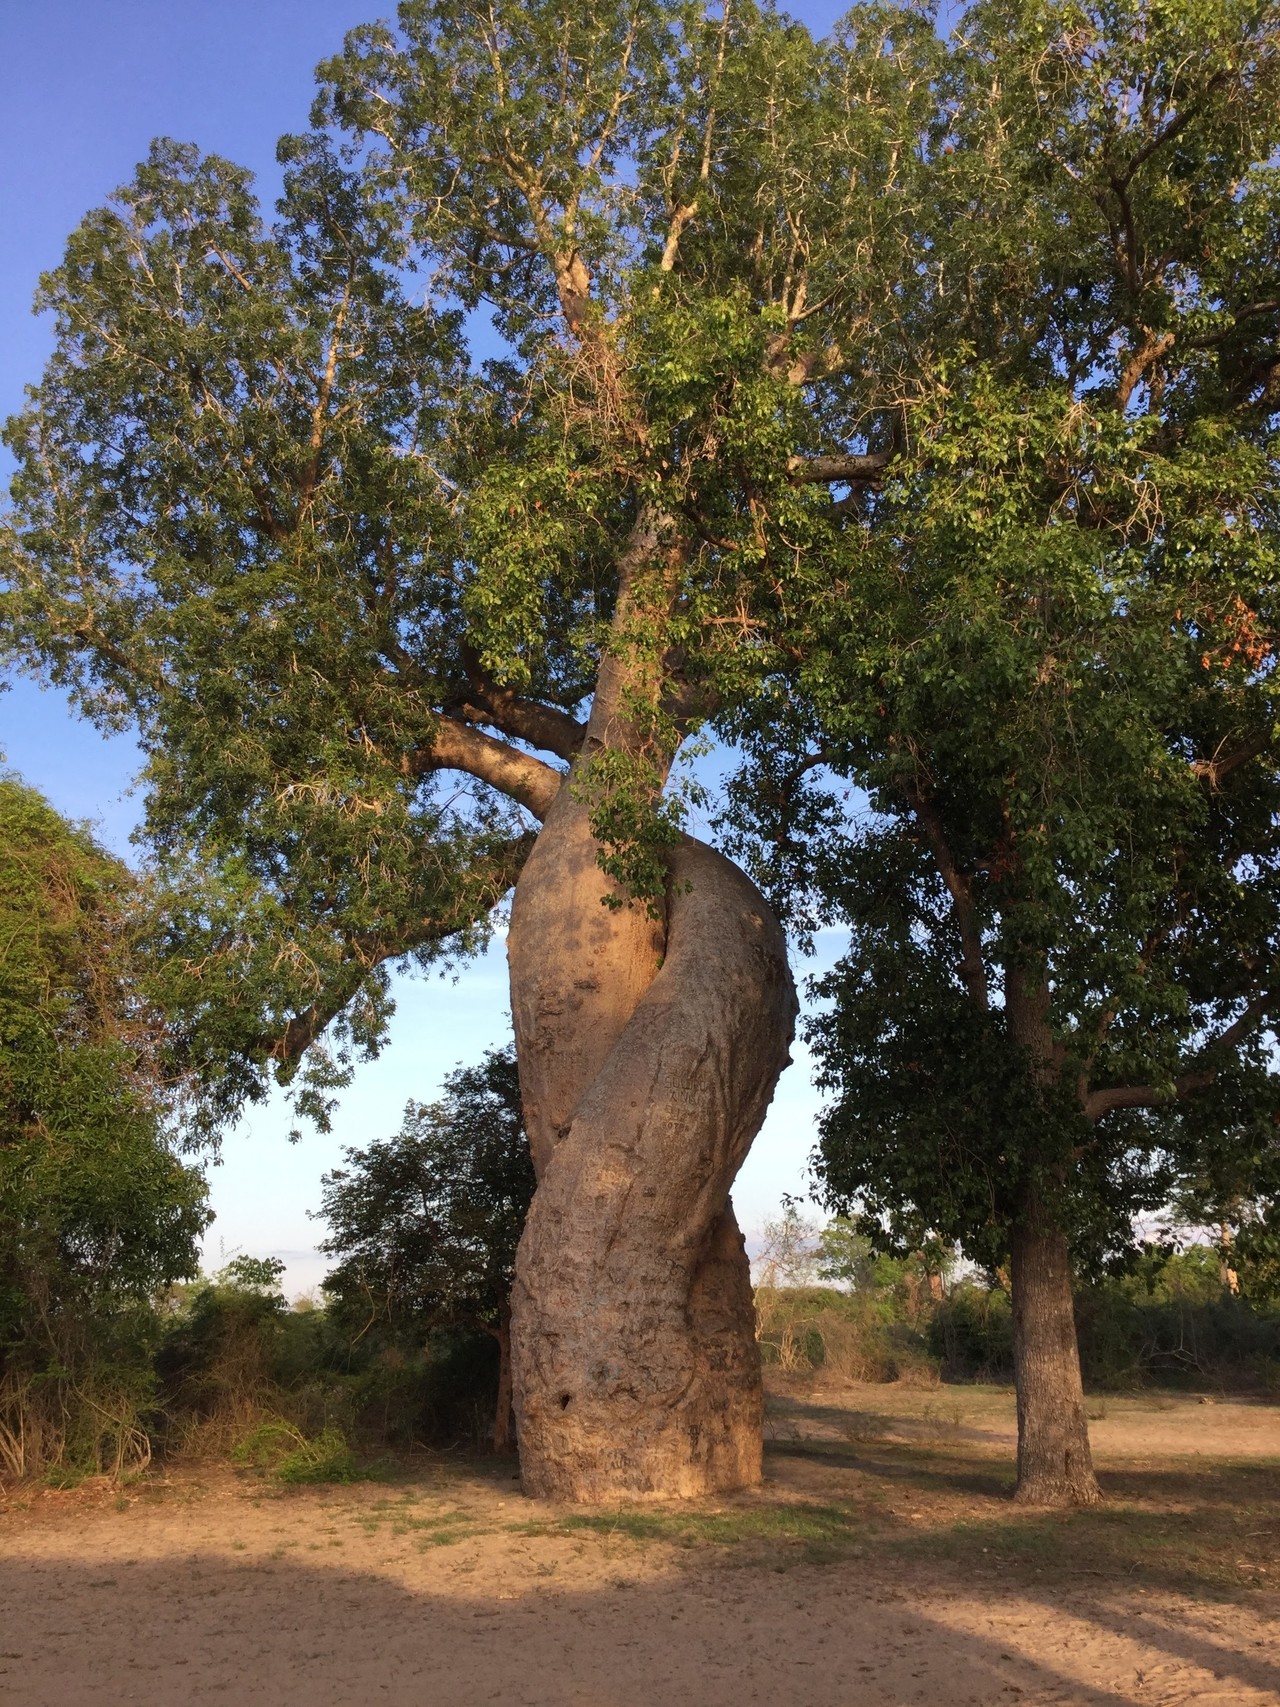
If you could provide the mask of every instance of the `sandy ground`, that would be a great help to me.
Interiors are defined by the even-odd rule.
[[[1005,1498],[1013,1416],[1008,1395],[978,1390],[876,1388],[775,1392],[765,1489],[698,1509],[576,1514],[523,1500],[507,1465],[433,1458],[381,1482],[283,1491],[223,1472],[181,1475],[121,1492],[92,1484],[67,1492],[13,1490],[0,1515],[0,1701],[7,1707],[114,1707],[114,1703],[269,1702],[275,1707],[341,1707],[355,1703],[623,1707],[797,1702],[807,1707],[979,1707],[1016,1702],[1111,1707],[1280,1707],[1280,1411],[1268,1406],[1111,1402],[1092,1426],[1109,1499],[1103,1511],[1066,1518],[1014,1511]]]

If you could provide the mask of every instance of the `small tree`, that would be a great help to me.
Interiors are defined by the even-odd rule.
[[[819,1229],[816,1222],[801,1215],[798,1199],[786,1194],[783,1199],[781,1215],[764,1223],[762,1247],[757,1263],[758,1284],[767,1287],[798,1287],[813,1284],[819,1273]]]
[[[149,1355],[156,1322],[149,1301],[157,1287],[197,1272],[196,1240],[208,1221],[204,1178],[176,1156],[165,1135],[167,1104],[158,1022],[136,995],[127,923],[133,879],[81,829],[66,823],[39,794],[10,777],[0,779],[0,1248],[0,1465],[19,1475],[67,1458],[82,1468],[114,1468],[149,1455],[141,1418],[151,1395]]]
[[[471,1327],[492,1335],[499,1348],[499,1378],[494,1430],[495,1451],[512,1446],[511,1298],[517,1246],[536,1183],[522,1116],[514,1048],[489,1051],[478,1066],[458,1069],[445,1079],[445,1095],[436,1104],[409,1104],[398,1136],[345,1152],[348,1166],[323,1176],[321,1212],[333,1231],[320,1249],[342,1259],[322,1284],[329,1295],[395,1322],[421,1324],[424,1328]]]

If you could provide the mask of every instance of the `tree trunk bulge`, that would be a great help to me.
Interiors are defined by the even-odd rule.
[[[1066,1236],[1048,1224],[1034,1195],[1012,1232],[1011,1261],[1015,1378],[1018,1426],[1018,1476],[1014,1499],[1022,1503],[1052,1506],[1095,1504],[1102,1498],[1093,1470],[1084,1404],[1073,1304],[1071,1271]]]
[[[580,1501],[699,1495],[758,1482],[761,1467],[762,1391],[748,1260],[728,1199],[729,1188],[758,1130],[787,1057],[797,1008],[782,932],[753,883],[719,854],[687,837],[673,853],[666,927],[633,904],[611,910],[600,903],[610,881],[600,872],[585,810],[564,788],[518,883],[508,943],[522,1094],[539,1183],[517,1256],[511,1325],[515,1402],[524,1486],[534,1496]]]

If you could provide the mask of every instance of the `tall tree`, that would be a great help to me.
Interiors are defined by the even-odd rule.
[[[805,881],[852,926],[853,947],[822,989],[831,1004],[813,1025],[823,1078],[837,1099],[823,1123],[819,1166],[831,1200],[912,1248],[931,1229],[986,1264],[1011,1263],[1019,1427],[1019,1498],[1039,1502],[1096,1500],[1072,1314],[1072,1274],[1130,1246],[1134,1211],[1155,1206],[1216,1131],[1239,1162],[1270,1147],[1280,1093],[1272,1069],[1280,1002],[1280,768],[1276,754],[1277,428],[1280,411],[1280,180],[1280,11],[1274,5],[983,0],[961,20],[932,131],[930,315],[954,336],[904,420],[901,453],[850,524],[857,541],[813,583],[793,651],[799,662],[757,718],[772,781],[755,770],[739,793],[739,819],[767,829],[774,889],[801,907]],[[869,812],[849,831],[832,775],[869,790]]]
[[[344,1152],[346,1165],[323,1176],[320,1213],[331,1229],[320,1249],[341,1259],[323,1283],[332,1298],[397,1325],[412,1324],[417,1331],[464,1327],[493,1335],[500,1352],[493,1446],[502,1453],[512,1446],[511,1296],[516,1251],[535,1184],[523,1120],[514,1048],[488,1051],[477,1066],[457,1069],[445,1078],[443,1098],[430,1105],[409,1103],[401,1130],[394,1138]]]
[[[781,930],[745,873],[682,831],[672,763],[690,730],[755,687],[754,652],[786,593],[783,566],[840,538],[830,483],[867,480],[886,460],[893,403],[909,382],[919,139],[941,47],[924,10],[864,7],[826,43],[753,3],[704,9],[675,0],[605,0],[591,8],[405,0],[397,26],[359,29],[322,73],[314,134],[281,144],[287,183],[276,226],[264,226],[245,173],[190,147],[159,143],[133,182],[79,228],[39,299],[57,318],[57,353],[8,439],[20,465],[7,544],[9,631],[99,721],[135,720],[148,757],[148,831],[169,888],[160,943],[163,988],[223,1114],[305,1056],[302,1103],[320,1115],[353,1050],[377,1047],[387,1018],[387,967],[471,950],[514,883],[509,956],[524,1113],[539,1184],[517,1260],[512,1344],[523,1471],[531,1492],[574,1498],[690,1493],[754,1481],[760,1469],[761,1394],[747,1264],[727,1195],[785,1061],[796,1006]],[[501,353],[478,362],[466,342],[489,315]]]

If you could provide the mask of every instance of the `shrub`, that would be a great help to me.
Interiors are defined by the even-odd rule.
[[[1010,1294],[998,1286],[984,1286],[971,1280],[954,1285],[947,1296],[935,1306],[927,1330],[927,1341],[932,1355],[938,1360],[944,1380],[1010,1383],[1013,1378],[1013,1338]]]
[[[271,1475],[284,1484],[325,1483],[349,1483],[359,1476],[354,1455],[343,1431],[333,1426],[326,1427],[314,1436],[309,1436],[291,1422],[277,1418],[261,1422],[246,1433],[232,1451],[233,1461],[240,1467]]]
[[[892,1295],[864,1291],[846,1292],[830,1287],[761,1287],[756,1290],[757,1330],[763,1361],[785,1373],[808,1374],[818,1370],[837,1380],[872,1382],[903,1380],[937,1381],[937,1367],[922,1336],[898,1316]]]
[[[875,1254],[867,1242],[837,1223],[818,1245],[823,1263],[847,1282],[845,1288],[763,1285],[756,1290],[759,1341],[764,1362],[782,1372],[864,1382],[903,1380],[1011,1383],[1013,1379],[1012,1309],[1008,1291],[997,1281],[972,1276],[953,1282],[939,1299],[930,1283],[944,1268],[936,1252],[899,1260]],[[1231,1292],[1217,1249],[1195,1245],[1179,1255],[1151,1247],[1125,1273],[1082,1285],[1076,1292],[1076,1315],[1083,1377],[1094,1388],[1121,1389],[1155,1384],[1280,1391],[1280,1306],[1249,1301]]]
[[[488,1052],[477,1066],[457,1069],[445,1079],[443,1098],[431,1105],[409,1103],[400,1134],[345,1153],[347,1166],[323,1176],[321,1214],[332,1230],[321,1248],[341,1260],[322,1284],[343,1318],[383,1327],[396,1340],[441,1336],[460,1344],[480,1333],[492,1337],[498,1355],[490,1436],[497,1451],[511,1444],[510,1301],[516,1251],[535,1183],[523,1121],[514,1046]]]
[[[1218,1251],[1200,1245],[1173,1256],[1156,1250],[1146,1252],[1130,1272],[1082,1289],[1076,1301],[1083,1376],[1091,1385],[1113,1389],[1153,1384],[1272,1390],[1280,1384],[1280,1309],[1273,1303],[1253,1304],[1232,1293],[1223,1278]]]

